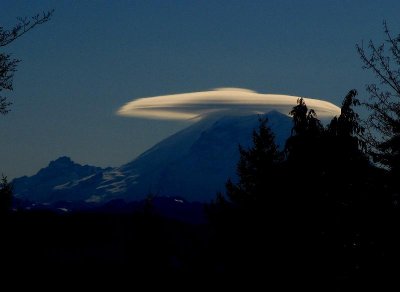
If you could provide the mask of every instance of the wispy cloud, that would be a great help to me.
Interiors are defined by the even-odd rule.
[[[209,91],[178,94],[143,98],[137,99],[130,102],[121,107],[117,112],[118,115],[123,116],[167,120],[183,120],[198,119],[212,114],[223,113],[236,113],[240,114],[251,113],[262,113],[274,110],[287,114],[296,104],[298,97],[294,96],[271,94],[261,94],[251,90],[235,88],[221,88]],[[329,102],[321,100],[308,98],[304,98],[308,107],[314,109],[320,118],[329,118],[335,116],[340,115],[340,108]]]

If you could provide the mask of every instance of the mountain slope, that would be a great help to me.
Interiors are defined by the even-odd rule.
[[[161,196],[180,196],[192,201],[208,201],[214,198],[217,191],[224,191],[224,185],[229,176],[235,180],[236,174],[236,165],[239,159],[238,144],[247,147],[251,144],[251,136],[253,129],[257,128],[259,124],[257,115],[250,115],[246,116],[229,116],[204,120],[197,123],[179,132],[160,142],[131,162],[114,170],[120,175],[106,183],[102,182],[102,187],[112,193],[106,197],[111,198],[116,195],[121,196],[128,200],[134,200],[141,199],[150,194]],[[269,124],[276,135],[276,140],[279,145],[283,146],[286,139],[290,134],[292,119],[278,112],[270,112],[268,116]],[[115,190],[114,186],[119,187],[123,186],[125,191],[121,193]]]

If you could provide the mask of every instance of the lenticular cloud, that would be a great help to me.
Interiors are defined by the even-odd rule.
[[[139,98],[124,105],[117,111],[117,115],[152,119],[173,120],[181,120],[200,119],[209,115],[233,113],[239,114],[256,113],[264,113],[275,110],[287,115],[296,104],[299,97],[294,96],[271,94],[261,94],[247,89],[231,88],[222,88],[209,91],[178,94],[143,98]],[[308,98],[304,98],[308,108],[315,110],[319,118],[330,118],[340,115],[340,108],[333,104],[322,100]]]

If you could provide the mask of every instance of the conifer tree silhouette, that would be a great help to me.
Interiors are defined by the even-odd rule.
[[[274,135],[268,125],[268,119],[260,116],[258,129],[253,131],[252,144],[247,150],[239,145],[240,158],[237,166],[238,182],[228,180],[226,184],[226,197],[218,193],[216,202],[208,207],[208,213],[216,234],[214,245],[219,252],[214,256],[221,260],[223,275],[240,275],[244,278],[256,274],[260,266],[269,266],[276,268],[276,261],[270,252],[277,248],[275,234],[279,224],[277,218],[279,211],[279,190],[282,179],[283,153],[276,144]]]
[[[1,181],[0,184],[0,214],[3,215],[7,214],[11,209],[12,205],[13,194],[13,190],[12,186],[8,181],[6,176],[2,175]]]
[[[254,130],[252,136],[253,146],[248,149],[239,146],[240,158],[237,167],[237,173],[240,181],[236,184],[229,180],[226,185],[227,195],[231,202],[238,205],[243,206],[251,204],[255,205],[266,201],[268,194],[275,190],[274,186],[280,166],[283,160],[283,154],[279,149],[275,142],[275,137],[268,125],[268,118],[260,118],[258,131]]]

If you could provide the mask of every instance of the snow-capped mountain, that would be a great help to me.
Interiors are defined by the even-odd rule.
[[[179,196],[190,201],[208,201],[214,198],[217,191],[224,191],[225,182],[229,177],[235,179],[236,175],[236,165],[239,159],[238,144],[247,147],[251,144],[252,131],[257,128],[259,124],[257,115],[244,115],[240,116],[210,116],[167,138],[157,144],[132,161],[120,167],[103,169],[91,166],[81,166],[64,157],[50,163],[48,167],[41,170],[34,176],[18,178],[13,181],[15,188],[16,197],[41,202],[53,202],[59,200],[95,202],[105,202],[115,199],[124,199],[128,201],[141,200],[150,194],[158,196]],[[292,125],[291,118],[278,112],[272,111],[267,114],[269,124],[276,136],[276,142],[282,147],[290,133]]]
[[[86,190],[84,186],[86,181],[100,175],[108,169],[86,165],[83,166],[74,162],[68,157],[64,156],[50,162],[48,166],[42,169],[36,174],[34,176],[28,177],[24,176],[13,180],[14,191],[17,198],[28,199],[31,201],[44,202],[52,202],[62,200],[80,200],[81,195],[83,197]],[[65,192],[62,190],[74,188],[74,192]],[[75,188],[78,184],[80,188]]]

